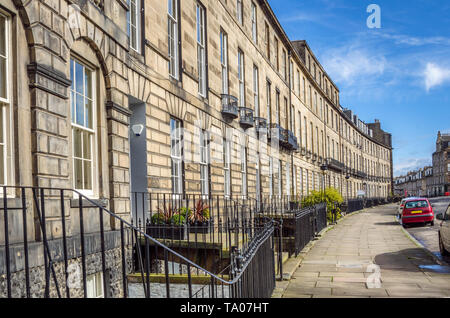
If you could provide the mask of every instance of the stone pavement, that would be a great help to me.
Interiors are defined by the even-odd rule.
[[[387,297],[406,297],[410,298],[423,297],[439,298],[444,297],[450,297],[450,268],[439,266],[431,256],[423,248],[416,245],[403,233],[399,224],[394,221],[397,205],[389,205],[370,209],[357,214],[347,217],[326,233],[322,237],[305,256],[300,266],[294,274],[283,294],[284,298],[308,298]]]

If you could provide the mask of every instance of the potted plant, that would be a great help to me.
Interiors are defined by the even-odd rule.
[[[147,223],[147,229],[146,233],[154,238],[173,239],[179,239],[181,240],[186,239],[186,233],[185,229],[186,225],[186,215],[181,212],[181,209],[176,209],[169,205],[168,207],[164,206],[164,208],[158,208],[158,212],[151,217],[151,221]]]
[[[209,207],[203,200],[198,200],[196,203],[193,211],[189,210],[187,214],[189,221],[189,228],[191,233],[200,233],[204,234],[208,233],[211,228],[212,220],[210,216],[210,212]]]
[[[290,199],[289,206],[289,210],[292,212],[299,209],[300,205],[300,200],[298,194],[296,197],[291,200]]]

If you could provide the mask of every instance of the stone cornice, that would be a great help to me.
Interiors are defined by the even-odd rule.
[[[65,99],[68,99],[67,88],[72,84],[71,80],[66,77],[63,73],[53,70],[49,67],[45,65],[34,62],[27,66],[27,69],[30,82],[30,88],[38,88]]]

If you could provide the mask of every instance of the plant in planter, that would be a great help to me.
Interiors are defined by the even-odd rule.
[[[207,233],[210,227],[211,221],[209,206],[202,200],[198,200],[195,205],[195,207],[192,213],[187,213],[189,221],[189,223],[192,227],[191,232],[203,233]]]
[[[151,217],[151,221],[147,228],[147,234],[153,237],[158,238],[171,238],[184,239],[185,235],[186,215],[183,215],[180,209],[176,209],[169,205],[168,207],[164,206],[164,208],[158,208],[158,212]]]

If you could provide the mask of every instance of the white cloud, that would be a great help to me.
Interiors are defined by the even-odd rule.
[[[435,45],[439,45],[450,46],[450,38],[440,36],[426,37],[416,37],[407,35],[387,33],[383,32],[375,33],[375,34],[383,38],[387,39],[392,40],[397,44],[402,44],[410,46],[420,46]]]
[[[450,68],[441,67],[433,63],[427,63],[426,67],[423,73],[424,80],[426,89],[428,91],[432,88],[438,86],[439,86],[448,81],[450,81]]]
[[[351,48],[343,48],[329,51],[328,53],[324,55],[324,63],[325,68],[332,78],[338,81],[346,84],[350,84],[366,80],[370,80],[374,77],[377,77],[383,74],[387,66],[387,62],[384,56],[379,56],[371,54],[361,49],[349,47]]]
[[[431,159],[429,158],[403,158],[400,163],[395,163],[394,166],[394,175],[397,176],[406,175],[408,172],[416,170],[422,168],[426,166],[431,165]]]

